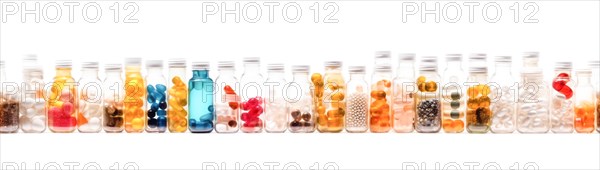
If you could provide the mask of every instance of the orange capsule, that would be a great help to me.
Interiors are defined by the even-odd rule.
[[[417,84],[425,83],[426,79],[424,76],[419,76],[417,80]]]

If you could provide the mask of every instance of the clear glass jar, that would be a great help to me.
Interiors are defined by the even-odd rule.
[[[577,78],[577,83],[575,87],[576,92],[574,96],[575,106],[574,124],[575,130],[579,133],[590,133],[594,131],[595,125],[595,118],[596,104],[594,101],[596,97],[595,90],[591,82],[591,78],[592,74],[591,70],[588,69],[576,70]]]
[[[433,56],[425,56],[421,58],[420,70],[420,76],[416,79],[418,90],[419,90],[416,94],[416,111],[415,130],[420,133],[437,133],[441,128],[441,104],[438,85],[441,79],[439,74],[437,72],[438,68],[437,61],[437,57]]]
[[[375,66],[375,70],[372,76],[371,83],[370,102],[369,109],[370,131],[377,133],[384,133],[388,132],[391,128],[391,91],[392,74],[391,67],[388,61],[388,64],[381,64]]]
[[[147,94],[146,98],[147,102],[147,121],[146,132],[156,132],[161,133],[166,131],[167,127],[167,110],[168,106],[166,92],[167,91],[166,80],[163,74],[163,62],[160,60],[147,60],[146,63],[147,71],[147,75],[145,78],[147,84],[146,87]]]
[[[596,100],[596,111],[597,131],[600,132],[600,61],[598,60],[593,60],[595,61],[590,61],[589,66],[592,71],[591,80],[593,86],[595,90],[596,97],[595,102]]]
[[[82,68],[82,73],[81,77],[78,82],[79,92],[79,110],[77,120],[78,118],[78,128],[79,132],[88,133],[96,133],[102,131],[102,119],[104,111],[101,109],[102,105],[102,83],[98,76],[98,62],[84,62]]]
[[[484,54],[474,54],[469,57],[470,62],[469,75],[467,79],[468,85],[467,93],[468,97],[467,104],[467,112],[466,114],[467,124],[466,128],[469,133],[487,133],[490,129],[491,121],[493,114],[490,108],[491,101],[490,96],[491,90],[488,84],[487,64],[486,60],[487,56]]]
[[[53,80],[47,103],[48,113],[48,124],[49,128],[52,132],[65,133],[73,132],[77,128],[78,120],[77,121],[78,111],[77,86],[75,81],[71,75],[72,63],[70,60],[60,60],[56,62],[56,75]]]
[[[492,117],[492,125],[490,130],[494,133],[513,133],[515,129],[516,123],[515,124],[516,105],[518,100],[515,99],[515,90],[517,90],[512,87],[519,87],[514,85],[517,83],[515,78],[513,77],[511,69],[512,57],[510,56],[497,56],[495,59],[495,71],[490,79],[490,83],[491,83],[496,87],[491,89],[492,91],[491,96],[492,102],[490,106],[493,114]]]
[[[249,57],[243,59],[244,65],[244,72],[240,78],[241,92],[241,97],[243,102],[241,103],[242,109],[240,117],[241,123],[242,124],[241,131],[247,133],[259,133],[263,131],[264,123],[263,116],[261,116],[264,112],[264,108],[265,104],[263,98],[264,81],[263,77],[260,72],[260,59],[253,57]]]
[[[265,130],[270,133],[281,133],[286,131],[288,119],[287,116],[289,112],[289,107],[283,93],[284,91],[284,87],[287,83],[284,77],[284,64],[268,64],[268,76],[266,80],[264,85],[268,86],[267,88],[268,92],[265,97],[265,112],[264,110],[265,118]]]
[[[124,131],[124,120],[123,103],[125,96],[124,83],[122,77],[122,64],[105,64],[105,78],[103,82],[103,87],[104,91],[103,98],[104,98],[103,105],[104,114],[103,123],[103,128],[105,132],[112,133],[116,133]]]
[[[46,128],[46,124],[47,120],[44,94],[43,89],[45,84],[43,80],[43,69],[41,65],[37,62],[37,56],[33,55],[29,55],[24,57],[23,64],[23,78],[24,86],[22,87],[24,100],[22,100],[19,111],[20,109],[21,116],[19,122],[21,130],[26,133],[39,133],[44,132]]]
[[[572,97],[574,93],[574,83],[571,77],[572,62],[557,62],[555,66],[555,73],[553,78],[551,94],[550,115],[551,125],[551,131],[555,133],[572,133],[574,129],[573,118],[574,120],[574,103]]]
[[[365,79],[365,66],[350,66],[349,69],[350,74],[350,78],[347,84],[347,93],[348,97],[347,104],[347,114],[345,117],[346,131],[352,133],[360,133],[365,132],[370,128],[368,123],[369,119],[369,85]]]
[[[414,99],[417,88],[415,82],[415,69],[414,65],[415,59],[415,54],[407,53],[399,55],[399,62],[396,74],[396,76],[393,81],[393,100],[392,104],[393,118],[393,128],[395,132],[402,133],[408,133],[414,131],[415,107],[415,99]]]
[[[193,133],[210,133],[213,129],[214,121],[215,117],[214,112],[215,110],[213,105],[214,99],[214,82],[209,76],[210,66],[208,62],[192,62],[193,77],[189,81],[188,85],[189,93],[189,112],[190,110],[189,119],[189,130]]]
[[[167,111],[168,123],[168,128],[170,132],[174,133],[178,133],[185,132],[188,128],[188,111],[187,107],[188,103],[188,89],[186,79],[186,60],[184,59],[177,58],[169,60],[169,79],[167,87],[169,87],[168,92],[168,107]]]
[[[289,129],[290,132],[299,133],[309,133],[315,131],[315,119],[316,117],[314,113],[313,97],[311,91],[311,85],[309,81],[308,74],[311,68],[307,65],[296,65],[292,67],[293,77],[292,83],[286,88],[286,90],[290,108],[289,111],[290,115],[288,115]],[[293,98],[292,96],[297,96]]]
[[[8,83],[6,79],[5,65],[5,61],[0,61],[0,77],[1,75],[0,84],[0,133],[16,133],[19,128],[19,111],[20,103],[18,97],[17,99],[18,93],[15,95],[9,94],[12,93],[8,91],[8,85],[5,85],[5,83]]]
[[[325,71],[324,78],[320,86],[316,86],[314,87],[322,89],[322,93],[323,101],[321,105],[316,109],[319,114],[317,118],[317,129],[320,132],[341,132],[344,128],[344,116],[346,111],[345,102],[345,92],[346,86],[341,72],[342,62],[340,61],[330,61],[325,63]]]
[[[215,131],[219,133],[236,133],[239,129],[238,122],[239,122],[238,118],[240,113],[240,98],[236,92],[239,88],[239,84],[237,79],[234,74],[235,74],[235,65],[233,61],[221,61],[218,66],[219,72],[219,76],[215,79],[216,93],[214,104],[217,117],[215,127]]]
[[[127,58],[125,62],[125,88],[124,109],[125,127],[125,131],[131,133],[139,133],[144,131],[145,123],[146,112],[144,111],[145,103],[146,87],[145,82],[141,74],[141,58]]]
[[[523,57],[523,62],[524,66],[521,71],[521,77],[519,93],[519,102],[517,108],[517,130],[522,133],[546,133],[549,129],[549,100],[548,88],[543,79],[543,72],[537,65],[539,58],[538,53],[526,53]]]
[[[444,132],[449,133],[463,133],[465,126],[465,95],[463,83],[465,82],[464,77],[466,76],[462,68],[462,54],[446,54],[446,68],[442,77],[442,104],[442,125]]]

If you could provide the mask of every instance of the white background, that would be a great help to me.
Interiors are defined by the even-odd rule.
[[[142,57],[146,59],[184,57],[191,61],[210,61],[214,69],[219,60],[236,60],[241,75],[241,57],[261,56],[264,72],[266,63],[284,62],[288,67],[293,64],[310,64],[313,71],[322,71],[325,60],[343,60],[345,65],[372,65],[374,52],[378,50],[392,50],[396,65],[398,52],[415,52],[418,56],[427,55],[442,56],[447,53],[459,53],[486,52],[489,56],[510,55],[514,57],[515,77],[520,66],[520,53],[527,51],[539,51],[547,79],[551,76],[554,61],[573,61],[577,69],[599,56],[600,5],[599,1],[547,1],[535,2],[539,10],[534,17],[538,23],[522,23],[531,10],[522,9],[526,2],[520,2],[519,23],[513,21],[514,12],[509,9],[515,2],[497,1],[502,10],[502,18],[494,24],[483,20],[482,6],[489,2],[481,2],[474,14],[474,22],[468,22],[468,6],[462,6],[462,18],[456,23],[450,23],[441,18],[438,24],[432,15],[428,15],[424,24],[419,15],[408,16],[408,22],[402,22],[402,2],[375,1],[347,1],[335,2],[340,10],[335,16],[339,23],[322,23],[323,19],[328,12],[321,7],[327,2],[318,2],[321,6],[320,23],[312,22],[313,13],[309,8],[315,2],[301,1],[297,2],[302,8],[302,17],[298,23],[290,23],[283,20],[280,7],[289,2],[281,2],[275,13],[273,23],[268,22],[266,6],[261,6],[263,14],[259,23],[249,23],[242,17],[239,23],[235,23],[233,15],[227,15],[227,23],[221,23],[219,15],[209,16],[206,23],[202,22],[202,1],[135,1],[140,10],[135,16],[139,23],[114,23],[109,8],[115,2],[99,1],[103,11],[99,23],[89,23],[82,19],[81,8],[86,2],[75,8],[74,23],[68,22],[66,6],[61,6],[64,14],[58,23],[49,23],[42,17],[39,23],[35,23],[33,15],[27,15],[26,23],[22,23],[20,13],[5,17],[0,26],[0,57],[7,61],[8,80],[21,81],[21,55],[36,53],[45,65],[45,80],[50,81],[54,73],[53,64],[56,59],[75,59],[74,78],[79,79],[80,61],[99,60],[103,63],[123,61],[123,57]],[[451,162],[456,162],[463,169],[469,169],[465,164],[480,163],[475,169],[496,163],[502,168],[522,169],[528,161],[534,163],[541,169],[600,169],[599,134],[540,134],[536,135],[514,134],[501,135],[493,134],[480,135],[466,134],[346,134],[265,134],[132,134],[20,134],[0,135],[0,159],[6,166],[13,162],[32,170],[38,161],[42,167],[58,163],[79,162],[81,169],[86,163],[95,162],[106,169],[118,162],[121,170],[126,162],[134,162],[142,169],[201,169],[203,163],[217,162],[220,168],[236,169],[235,162],[241,163],[239,169],[257,163],[279,162],[278,170],[293,162],[306,169],[318,162],[321,170],[327,162],[333,162],[341,169],[400,169],[415,162],[422,169],[447,168],[453,169]],[[440,1],[440,8],[453,1]],[[127,13],[121,8],[121,22]],[[54,1],[41,1],[41,7]],[[252,1],[239,1],[242,7]],[[449,10],[447,16],[453,17],[455,11]],[[429,10],[435,2],[427,2]],[[248,15],[252,17],[255,11],[250,10]],[[54,16],[51,11],[43,15]],[[30,0],[25,5],[34,5]],[[495,16],[490,9],[490,18]],[[127,2],[119,2],[122,7]]]

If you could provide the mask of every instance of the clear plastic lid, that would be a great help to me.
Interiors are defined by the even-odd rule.
[[[310,66],[306,65],[296,65],[292,66],[292,72],[297,73],[308,73],[310,70]]]
[[[446,57],[446,61],[462,61],[462,54],[447,54]]]
[[[72,60],[57,60],[55,64],[56,68],[72,68]]]
[[[108,63],[110,64],[105,64],[105,70],[108,71],[121,71],[122,69],[122,65],[118,63]]]
[[[209,70],[210,68],[210,63],[208,62],[192,62],[192,69],[195,70]]]
[[[325,67],[338,68],[342,66],[342,62],[340,61],[327,61],[324,63]]]
[[[437,71],[438,67],[437,61],[437,57],[435,56],[424,56],[422,57],[421,58],[421,62],[419,66],[419,70],[422,71]]]
[[[375,54],[375,65],[389,65],[391,61],[391,52],[389,51],[377,51]]]
[[[349,66],[349,68],[348,68],[350,73],[357,74],[365,74],[365,66]]]
[[[571,70],[572,68],[572,62],[568,61],[559,61],[561,62],[556,62],[555,65],[555,70]]]
[[[234,61],[220,61],[218,64],[218,69],[221,70],[231,70],[235,69],[235,65]]]
[[[402,53],[400,54],[399,55],[399,62],[412,61],[416,60],[415,59],[415,56],[417,56],[413,53]]]
[[[496,56],[495,58],[495,62],[498,63],[511,63],[512,61],[512,57],[510,56]]]
[[[280,63],[274,63],[272,64],[268,64],[267,68],[269,72],[270,71],[279,72],[283,72],[284,70],[284,64]]]
[[[88,62],[83,62],[82,65],[82,69],[98,69],[98,67],[99,63],[97,62],[92,61]]]
[[[243,59],[243,63],[246,64],[260,64],[260,58],[258,57],[246,57]]]
[[[128,66],[141,66],[142,60],[141,58],[135,57],[133,58],[126,58],[125,61],[125,65]]]
[[[149,68],[162,68],[163,66],[163,61],[161,60],[147,60],[146,63],[146,67]]]
[[[186,68],[186,59],[182,58],[172,58],[170,59],[169,60],[169,67],[172,68]]]

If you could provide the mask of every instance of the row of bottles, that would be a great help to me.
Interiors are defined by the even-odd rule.
[[[266,80],[260,72],[260,58],[244,58],[244,72],[239,79],[235,76],[235,65],[233,61],[222,61],[218,63],[219,76],[214,80],[209,76],[210,66],[209,62],[192,62],[192,77],[187,80],[186,71],[187,62],[183,59],[169,59],[167,78],[163,74],[163,62],[159,60],[146,60],[146,77],[141,74],[142,59],[129,57],[125,61],[125,80],[122,79],[122,64],[105,64],[106,79],[100,80],[98,76],[99,62],[86,62],[82,64],[82,77],[77,81],[71,76],[72,64],[69,60],[56,61],[56,75],[50,83],[50,88],[44,88],[43,72],[35,56],[26,56],[24,60],[22,96],[18,93],[8,93],[4,86],[1,94],[0,131],[6,133],[19,131],[37,133],[45,131],[46,127],[53,132],[74,132],[95,133],[103,130],[112,133],[125,131],[130,133],[149,132],[161,133],[165,132],[180,133],[189,130],[194,133],[234,133],[240,131],[247,133],[258,133],[262,132],[279,133],[287,131],[299,133],[322,132],[342,132],[360,133],[368,131],[375,133],[398,132],[436,133],[442,130],[446,133],[486,133],[490,131],[494,133],[543,133],[550,131],[557,133],[591,133],[600,121],[600,94],[598,72],[600,64],[597,60],[589,64],[591,69],[575,70],[576,78],[572,76],[572,62],[557,62],[551,85],[546,84],[542,70],[538,65],[539,57],[538,53],[525,53],[519,81],[511,74],[512,56],[499,56],[494,58],[495,70],[491,77],[486,65],[488,58],[486,54],[473,54],[468,57],[469,67],[467,72],[462,70],[463,55],[459,54],[446,54],[446,68],[440,77],[438,69],[438,58],[433,56],[421,56],[420,65],[415,69],[416,58],[414,54],[400,54],[395,78],[392,69],[390,52],[376,52],[373,74],[367,82],[365,66],[350,66],[348,82],[342,74],[342,61],[325,61],[325,73],[311,73],[308,65],[296,65],[292,67],[293,79],[286,82],[283,64],[268,64]],[[4,65],[2,61],[2,81],[6,83]]]

